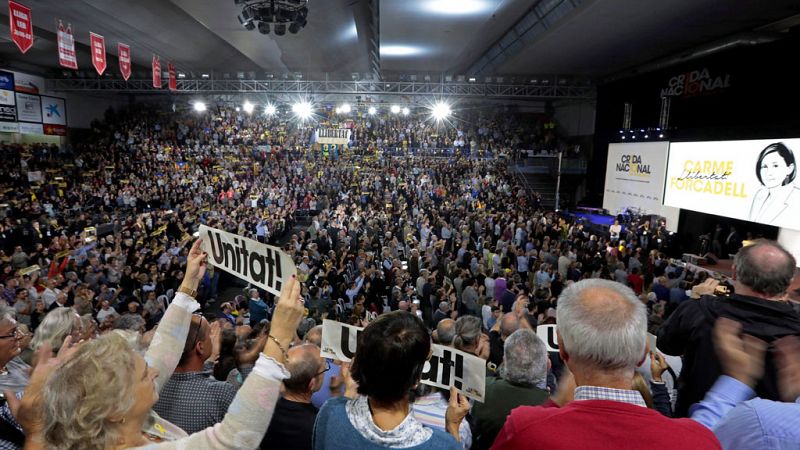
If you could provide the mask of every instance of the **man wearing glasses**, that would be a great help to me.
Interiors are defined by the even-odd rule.
[[[320,347],[308,343],[290,348],[286,367],[292,377],[283,381],[284,389],[281,396],[278,400],[272,420],[261,444],[262,449],[292,448],[297,450],[312,449],[313,429],[318,410],[311,402],[312,394],[320,389],[323,384],[325,374],[330,368],[330,362],[320,356]]]
[[[184,349],[178,365],[173,374],[166,383],[153,410],[162,417],[190,434],[194,433],[221,422],[236,394],[236,388],[227,382],[215,380],[212,376],[213,363],[218,356],[219,348],[220,330],[218,325],[211,326],[203,316],[195,314],[192,318]]]

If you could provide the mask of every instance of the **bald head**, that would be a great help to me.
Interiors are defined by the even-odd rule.
[[[500,328],[501,336],[504,341],[507,338],[512,334],[519,329],[519,321],[515,314],[506,314],[501,318]]]
[[[325,367],[325,361],[320,355],[320,348],[313,344],[305,344],[289,349],[286,367],[291,376],[283,382],[286,391],[295,394],[304,394],[309,395],[319,389],[322,383],[321,380],[316,380],[321,374]]]
[[[304,339],[304,343],[308,343],[313,344],[321,348],[322,326],[318,325],[309,330],[306,334]]]
[[[600,370],[632,369],[637,366],[644,356],[646,343],[647,320],[646,309],[630,288],[614,281],[595,279],[591,279],[572,284],[564,290],[559,298],[557,312],[558,331],[561,343],[560,350],[570,359],[590,365]]]
[[[447,318],[441,320],[437,325],[436,331],[438,343],[442,345],[451,345],[455,337],[455,320]]]
[[[767,297],[774,297],[784,294],[790,285],[794,275],[796,262],[793,256],[776,242],[767,240],[758,240],[755,244],[741,248],[734,259],[735,272],[737,281],[757,293]]]

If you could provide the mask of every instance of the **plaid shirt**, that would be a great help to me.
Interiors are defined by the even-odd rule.
[[[221,422],[236,394],[236,389],[233,385],[213,379],[209,371],[197,372],[174,373],[166,383],[153,409],[159,416],[184,430],[188,435],[197,432]]]
[[[575,389],[574,396],[574,400],[606,400],[627,403],[643,407],[647,407],[640,393],[634,390],[625,390],[593,386],[580,386]]]

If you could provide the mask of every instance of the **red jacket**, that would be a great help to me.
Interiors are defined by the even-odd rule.
[[[583,400],[572,402],[562,408],[555,407],[551,401],[541,406],[523,406],[512,410],[492,447],[493,450],[522,449],[545,449],[549,450],[566,449],[650,450],[657,449],[722,449],[714,434],[702,425],[690,419],[670,419],[653,410],[626,403],[603,400]]]

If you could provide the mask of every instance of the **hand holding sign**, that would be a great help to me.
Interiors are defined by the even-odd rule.
[[[196,291],[205,273],[207,263],[206,261],[207,253],[203,251],[202,240],[196,240],[187,257],[187,266],[185,276],[182,285]]]

